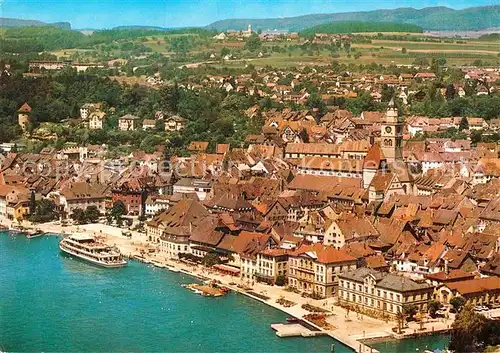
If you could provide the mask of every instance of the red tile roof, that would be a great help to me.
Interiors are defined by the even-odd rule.
[[[28,113],[32,111],[32,108],[26,103],[25,103],[19,108],[18,112],[21,113]]]
[[[349,255],[346,251],[337,249],[332,246],[328,246],[317,243],[312,245],[303,245],[295,251],[290,254],[293,256],[298,256],[306,254],[315,258],[317,262],[326,264],[335,263],[350,262],[354,262],[357,260],[353,256]]]

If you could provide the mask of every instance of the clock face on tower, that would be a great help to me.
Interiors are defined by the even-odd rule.
[[[386,133],[391,133],[392,130],[390,126],[387,126],[385,129]]]

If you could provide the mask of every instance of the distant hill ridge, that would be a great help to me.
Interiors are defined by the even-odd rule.
[[[422,27],[410,24],[386,22],[373,22],[351,21],[339,21],[337,22],[332,22],[319,25],[306,29],[300,32],[301,36],[310,36],[319,33],[335,34],[336,33],[344,34],[348,33],[371,32],[398,32],[421,33],[423,32]]]
[[[271,29],[299,31],[309,27],[331,22],[346,21],[390,22],[412,24],[419,26],[426,30],[480,30],[498,26],[500,22],[500,5],[475,7],[458,10],[445,7],[430,7],[421,9],[407,8],[401,8],[390,10],[379,10],[360,12],[334,13],[328,14],[314,14],[294,17],[282,18],[254,19],[230,19],[217,21],[205,27],[221,31],[230,29],[241,30],[246,29],[249,23],[256,30],[260,29],[264,30]]]
[[[71,25],[69,22],[65,22],[47,23],[41,21],[35,20],[26,20],[22,19],[4,18],[0,17],[0,27],[4,27],[13,28],[22,27],[45,26],[53,26],[69,30],[71,29]]]

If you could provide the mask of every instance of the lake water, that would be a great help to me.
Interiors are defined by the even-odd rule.
[[[330,352],[331,343],[335,343],[335,352],[352,352],[347,347],[327,337],[305,338],[278,338],[270,327],[272,323],[285,322],[286,314],[242,295],[233,293],[221,298],[208,298],[197,295],[181,287],[185,283],[192,283],[194,279],[185,275],[132,262],[127,267],[119,269],[103,269],[71,258],[58,251],[58,237],[43,237],[29,240],[22,236],[11,236],[1,233],[0,241],[0,349],[6,351],[34,351],[87,352],[91,351],[136,352],[166,351],[174,352]]]
[[[432,335],[434,336],[429,336],[412,339],[402,340],[398,340],[383,342],[369,345],[374,348],[380,352],[386,353],[398,353],[421,352],[425,350],[429,350],[433,351],[438,349],[442,350],[447,348],[450,340],[450,335]]]

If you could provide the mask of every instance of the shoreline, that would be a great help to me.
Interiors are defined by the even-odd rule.
[[[441,334],[450,332],[448,328],[427,329],[422,332],[409,327],[403,335],[397,335],[389,329],[396,325],[362,315],[355,320],[351,320],[345,310],[335,305],[332,298],[321,300],[314,300],[302,297],[295,293],[286,291],[284,288],[260,283],[255,283],[250,289],[240,288],[235,283],[242,283],[241,278],[222,274],[216,271],[198,264],[189,264],[177,260],[167,259],[157,252],[149,254],[147,250],[153,247],[147,242],[143,234],[136,232],[132,232],[132,238],[124,237],[120,228],[99,224],[93,224],[77,226],[62,226],[49,223],[32,225],[22,225],[28,228],[38,228],[45,232],[47,236],[54,235],[59,236],[74,232],[83,232],[90,235],[101,237],[106,244],[118,247],[124,256],[128,257],[130,261],[141,261],[134,258],[137,254],[149,260],[154,260],[168,266],[166,270],[173,272],[168,267],[173,267],[181,273],[203,281],[210,280],[216,280],[236,293],[242,294],[278,310],[292,317],[302,320],[326,335],[348,347],[355,352],[377,352],[376,350],[368,346],[369,343],[401,340]],[[311,313],[300,306],[306,302],[318,306],[322,305],[332,315],[327,317],[327,322],[332,325],[335,329],[325,329],[302,317]],[[276,303],[277,299],[283,297],[294,302],[294,306],[286,307]],[[267,300],[251,294],[247,290],[267,296]],[[344,321],[340,320],[345,314]]]

